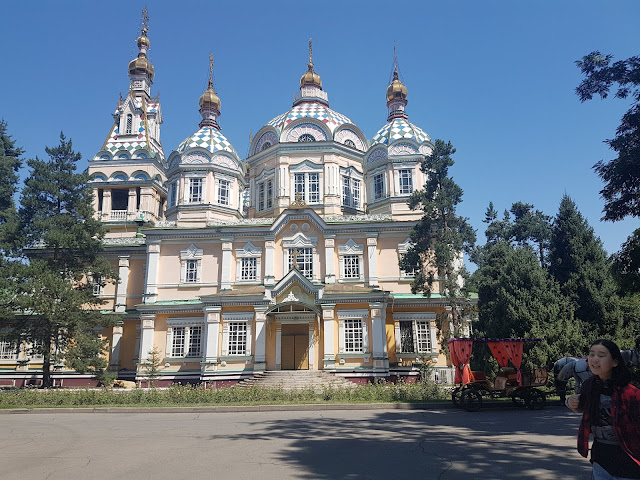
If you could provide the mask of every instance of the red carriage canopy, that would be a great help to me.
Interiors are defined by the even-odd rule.
[[[522,384],[521,368],[524,342],[539,341],[543,339],[521,338],[508,338],[504,339],[484,338],[477,338],[473,339],[463,338],[455,338],[448,341],[451,361],[456,370],[455,379],[455,383],[470,383],[471,372],[468,364],[471,356],[472,346],[474,342],[487,342],[493,356],[501,367],[507,367],[510,360],[516,368],[518,385]]]

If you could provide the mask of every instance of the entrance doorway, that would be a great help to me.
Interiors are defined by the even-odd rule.
[[[309,326],[306,324],[283,324],[281,328],[281,370],[309,370]]]

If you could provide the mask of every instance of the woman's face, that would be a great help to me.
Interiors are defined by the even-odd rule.
[[[592,373],[601,378],[599,379],[605,380],[610,378],[612,373],[612,369],[617,366],[618,362],[612,358],[612,356],[608,349],[603,345],[593,345],[590,349],[588,360],[589,367]]]

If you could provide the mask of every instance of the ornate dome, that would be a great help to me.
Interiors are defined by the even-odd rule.
[[[147,29],[143,27],[141,36],[137,40],[137,44],[140,50],[137,58],[136,58],[129,63],[128,68],[129,75],[145,75],[152,81],[154,77],[154,68],[150,61],[148,60],[146,51],[150,48],[150,41],[146,35]]]
[[[198,148],[202,148],[207,150],[211,153],[214,153],[218,151],[225,151],[233,154],[237,156],[237,153],[231,144],[221,132],[215,128],[210,126],[204,126],[180,143],[176,150],[179,153],[184,153],[191,149]]]
[[[388,146],[397,141],[398,140],[412,140],[419,144],[426,142],[431,142],[430,136],[420,128],[403,118],[393,118],[380,129],[372,139],[370,144],[372,147],[379,144]]]
[[[398,72],[395,68],[393,76],[393,80],[387,89],[387,101],[391,101],[395,99],[403,99],[403,100],[407,98],[407,88],[399,79]]]

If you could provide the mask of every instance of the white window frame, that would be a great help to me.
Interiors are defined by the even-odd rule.
[[[405,241],[399,244],[398,245],[398,262],[400,262],[401,258],[407,253],[409,249],[413,244],[408,236]],[[400,272],[400,278],[413,279],[415,276],[416,272],[419,268],[419,266],[415,266],[417,267],[413,271],[408,272],[399,268]]]
[[[0,361],[5,361],[13,362],[18,360],[19,350],[19,346],[10,342],[6,336],[0,334]]]
[[[133,133],[133,116],[131,113],[127,113],[125,117],[125,123],[124,134],[127,135],[132,135]]]
[[[351,238],[345,243],[338,246],[339,263],[340,279],[346,281],[364,281],[364,244],[358,244]],[[347,265],[345,261],[345,257],[355,257],[358,259],[359,275],[356,277],[347,276]]]
[[[256,196],[256,208],[259,212],[272,209],[274,205],[274,176],[268,177],[261,177],[259,181],[256,182],[257,187]]]
[[[300,251],[307,249],[311,250],[311,259],[312,265],[309,279],[315,281],[318,279],[319,271],[319,263],[317,251],[317,237],[307,237],[303,232],[299,232],[292,237],[284,238],[282,245],[284,250],[283,259],[283,266],[284,272],[288,272],[291,268],[292,262],[291,256],[294,249]]]
[[[437,336],[435,323],[436,315],[434,312],[395,312],[393,316],[396,341],[396,354],[399,359],[403,355],[411,357],[423,357],[428,356],[433,358],[438,356]],[[413,339],[413,351],[410,352],[402,351],[400,322],[411,322]],[[425,343],[424,338],[421,342],[420,335],[427,335],[428,348],[422,348],[421,344]]]
[[[177,205],[178,193],[178,181],[175,181],[169,184],[169,199],[168,203],[169,203],[168,207],[174,207]]]
[[[398,195],[403,196],[408,196],[412,194],[415,190],[414,183],[415,185],[414,172],[414,168],[408,167],[403,167],[395,169],[396,175],[396,186]],[[403,178],[408,178],[410,182],[409,189],[407,190],[403,190]],[[403,176],[405,172],[408,172],[408,176]]]
[[[190,285],[197,284],[201,282],[202,267],[203,249],[201,249],[192,244],[187,249],[180,251],[180,261],[181,265],[180,282],[181,284]],[[186,264],[195,262],[196,271],[195,274],[195,280],[189,280],[187,276],[188,273]]]
[[[101,296],[104,292],[103,293],[104,288],[102,279],[101,275],[97,274],[91,274],[90,277],[90,283],[92,286],[93,291],[93,295],[97,297]]]
[[[186,194],[186,203],[193,204],[199,204],[204,202],[204,193],[205,177],[188,177],[188,183],[185,194]],[[196,184],[199,182],[197,189],[196,188]]]
[[[297,165],[290,166],[290,183],[291,187],[290,198],[291,203],[297,201],[297,193],[301,193],[303,201],[308,204],[321,204],[323,201],[323,179],[322,166],[314,164],[307,160]],[[317,186],[317,191],[312,192],[312,186]]]
[[[192,317],[190,318],[171,318],[167,319],[167,334],[165,356],[172,359],[192,359],[196,361],[203,358],[205,350],[205,331],[203,318],[199,317]],[[199,347],[197,350],[192,350],[196,339]],[[178,338],[182,341],[177,343]]]
[[[373,181],[372,185],[373,191],[373,200],[379,200],[385,198],[386,190],[386,176],[384,172],[380,172],[373,175]],[[380,184],[380,191],[378,191],[378,187]],[[380,180],[380,182],[377,181]]]
[[[231,206],[231,192],[232,188],[230,180],[225,178],[217,178],[216,181],[216,195],[217,203],[221,205],[227,206]],[[226,194],[224,193],[226,189]]]
[[[222,313],[223,324],[222,329],[223,333],[222,352],[222,356],[235,357],[249,356],[252,355],[252,323],[254,316],[253,312],[234,312],[230,313]],[[238,341],[234,341],[234,334],[239,332],[244,334],[244,343],[245,349],[242,351],[237,349]]]
[[[369,309],[350,309],[348,310],[340,310],[337,312],[339,328],[339,354],[357,354],[362,355],[369,354]],[[347,338],[350,332],[356,334],[360,331],[360,339],[357,339],[357,343],[361,345],[361,349],[355,349],[351,339]],[[358,327],[358,320],[360,326]]]
[[[240,248],[236,248],[235,252],[236,262],[236,283],[248,283],[257,284],[261,283],[261,265],[262,249],[254,245],[250,242],[249,242]],[[254,279],[249,279],[243,278],[243,259],[254,259],[256,264],[255,277]]]

